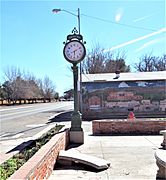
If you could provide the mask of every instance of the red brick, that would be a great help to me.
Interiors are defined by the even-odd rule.
[[[48,178],[52,171],[57,158],[58,154],[61,149],[65,149],[67,147],[65,146],[69,144],[69,137],[67,137],[68,133],[68,130],[61,133],[57,134],[46,144],[31,158],[30,158],[28,162],[24,164],[21,168],[12,175],[9,179],[43,179]]]
[[[141,120],[137,121],[138,120],[130,121],[126,121],[106,120],[96,120],[92,122],[92,126],[93,134],[104,134],[108,133],[115,134],[120,133],[124,134],[126,133],[130,133],[135,134],[133,133],[145,134],[149,134],[153,133],[154,134],[158,134],[160,130],[165,129],[166,129],[166,121],[158,121],[160,120],[152,121],[148,120],[142,121]],[[98,125],[100,126],[96,126],[96,123],[100,124]]]

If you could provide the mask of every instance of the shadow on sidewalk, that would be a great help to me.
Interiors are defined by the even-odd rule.
[[[48,120],[47,124],[56,122],[60,122],[71,121],[71,115],[73,111],[68,111],[70,112],[64,112],[58,115],[57,115],[52,118]]]
[[[47,124],[56,122],[60,122],[71,121],[71,117],[73,112],[73,109],[72,111],[62,112],[58,115],[56,115],[50,119],[48,120]],[[84,119],[83,115],[82,117],[82,121],[89,121],[87,122],[92,121],[92,119],[88,120],[89,119]]]
[[[54,167],[54,170],[80,170],[92,172],[97,173],[101,172],[106,170],[107,168],[106,169],[98,170],[90,166],[80,163],[76,162],[71,162],[69,165],[65,164],[67,165],[61,164],[57,162]]]
[[[27,141],[22,143],[18,145],[6,153],[7,154],[12,152],[16,152],[16,153],[20,152],[24,149],[26,149],[24,148],[30,145],[35,141],[33,140],[29,140]]]

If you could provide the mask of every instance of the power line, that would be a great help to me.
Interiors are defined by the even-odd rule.
[[[89,18],[98,20],[109,23],[123,26],[132,28],[146,30],[155,32],[153,31],[157,31],[154,29],[153,29],[141,27],[129,25],[127,24],[119,23],[105,19],[104,19],[97,17],[87,15],[83,14],[80,15],[83,16],[84,16]]]

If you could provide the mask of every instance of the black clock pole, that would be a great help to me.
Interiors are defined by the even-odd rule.
[[[74,88],[74,112],[72,113],[71,122],[71,126],[70,131],[82,131],[81,125],[82,123],[82,115],[79,111],[78,95],[78,83],[77,85],[78,79],[78,68],[77,64],[73,64],[72,68],[73,72],[73,76]]]
[[[69,133],[70,143],[83,144],[84,142],[84,133],[82,127],[81,128],[82,122],[82,115],[79,110],[78,88],[78,63],[80,63],[84,58],[86,54],[86,51],[83,40],[83,36],[74,28],[72,32],[74,34],[71,34],[67,36],[67,41],[63,44],[65,44],[63,51],[63,52],[65,59],[71,63],[72,63],[73,78],[74,92],[74,110],[71,116],[71,127]]]

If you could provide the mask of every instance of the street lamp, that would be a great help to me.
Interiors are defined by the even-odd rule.
[[[80,104],[81,100],[82,102],[81,95],[79,96],[80,98],[78,102],[78,66],[77,66],[84,58],[86,54],[86,50],[84,46],[85,42],[83,42],[83,37],[80,33],[80,11],[78,7],[78,13],[77,15],[69,11],[61,9],[53,9],[52,12],[55,13],[62,11],[66,12],[78,18],[78,32],[76,28],[74,28],[72,32],[74,34],[69,34],[67,37],[66,42],[64,42],[65,45],[63,51],[64,56],[67,61],[73,64],[72,68],[73,72],[74,90],[74,110],[71,116],[71,127],[69,132],[69,136],[70,142],[75,143],[83,143],[84,141],[84,134],[83,130],[81,126],[82,122],[82,115],[79,110],[79,106],[81,110],[81,102]],[[80,93],[81,91],[81,64],[80,66]]]
[[[59,9],[61,8],[57,9],[53,9],[52,12],[56,14],[57,13],[61,12],[62,11],[72,15],[76,17],[77,17],[78,23],[78,33],[80,36],[80,10],[78,7],[77,14],[75,14],[67,10],[63,9]],[[79,71],[80,69],[80,75],[79,73],[80,76],[79,81],[80,79],[80,83],[79,86],[80,84],[80,89],[79,104],[80,112],[82,112],[82,103],[81,105],[82,101],[82,66],[80,61],[80,66]]]
[[[78,14],[75,14],[67,10],[61,9],[53,9],[52,11],[53,13],[57,13],[61,11],[65,12],[77,17],[78,19],[78,32],[80,35],[80,10],[78,7]]]

